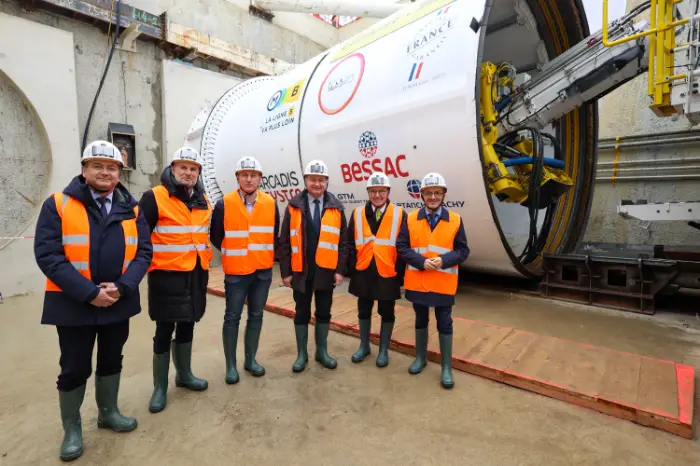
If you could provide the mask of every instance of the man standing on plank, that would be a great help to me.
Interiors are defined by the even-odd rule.
[[[360,347],[351,357],[352,362],[362,362],[371,352],[370,347],[371,315],[374,302],[378,302],[378,312],[382,319],[380,334],[379,353],[376,362],[377,367],[384,367],[388,365],[389,359],[388,351],[395,320],[395,303],[401,296],[401,288],[406,264],[397,257],[396,242],[400,226],[403,222],[404,210],[389,201],[390,180],[384,173],[376,172],[371,175],[366,184],[369,200],[365,205],[356,209],[351,217],[348,229],[350,233],[348,272],[350,279],[349,292],[358,298],[358,315],[360,334]]]
[[[343,282],[349,248],[347,244],[347,228],[343,204],[332,194],[327,191],[329,174],[327,166],[321,160],[312,160],[306,167],[304,173],[305,189],[291,200],[285,214],[281,230],[279,258],[283,285],[294,289],[293,296],[296,304],[295,327],[298,356],[293,366],[293,372],[300,372],[304,370],[308,361],[307,345],[308,331],[311,315],[311,300],[315,297],[315,334],[316,350],[315,359],[328,369],[335,369],[338,362],[327,353],[327,341],[331,317],[331,308],[334,288]]]
[[[454,384],[451,368],[453,330],[451,312],[458,284],[458,266],[467,259],[469,252],[463,221],[459,215],[446,209],[443,205],[447,190],[446,180],[439,173],[428,173],[423,179],[421,185],[421,197],[426,207],[406,215],[407,220],[402,225],[397,242],[398,255],[408,264],[404,284],[407,299],[412,302],[416,316],[415,328],[416,340],[416,358],[409,368],[409,374],[418,374],[423,370],[427,362],[429,307],[435,308],[442,364],[441,383],[444,388],[452,388]]]

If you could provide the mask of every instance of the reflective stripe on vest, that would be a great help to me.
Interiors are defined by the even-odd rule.
[[[58,215],[61,221],[63,251],[67,259],[86,279],[91,280],[90,261],[90,228],[87,211],[82,202],[62,193],[55,193],[54,199]],[[125,248],[124,253],[124,260],[122,268],[122,274],[126,271],[130,263],[135,257],[138,247],[138,236],[136,224],[136,218],[140,209],[136,205],[134,208],[135,218],[122,220],[121,224],[124,235]],[[62,292],[57,285],[47,278],[46,283],[46,291]]]
[[[427,218],[417,220],[420,210],[409,213],[407,223],[409,232],[411,249],[427,258],[433,258],[452,251],[455,238],[460,226],[460,216],[453,212],[449,212],[449,221],[440,220],[432,233]],[[420,270],[408,265],[405,276],[404,283],[404,289],[421,292],[431,292],[455,296],[458,284],[458,265],[446,269],[434,270]]]
[[[160,185],[152,189],[158,209],[158,220],[151,234],[151,238],[153,246],[153,258],[148,271],[160,270],[188,272],[194,269],[199,255],[201,265],[204,270],[209,270],[209,262],[212,257],[212,249],[209,240],[209,225],[211,214],[211,208],[208,203],[206,209],[195,208],[191,210],[180,199],[171,195],[165,186]]]
[[[396,241],[403,216],[403,209],[391,203],[386,207],[383,219],[377,232],[376,237],[372,235],[365,213],[366,206],[359,207],[354,211],[355,237],[357,256],[356,270],[366,270],[374,258],[379,275],[385,278],[396,277],[395,265],[397,258]]]
[[[338,264],[341,220],[341,214],[340,210],[332,208],[327,208],[323,214],[321,221],[321,230],[315,256],[316,265],[323,268],[335,270]],[[302,215],[301,210],[293,206],[289,206],[290,216],[290,243],[292,251],[292,258],[291,262],[293,272],[303,272],[304,256],[302,233]]]
[[[248,275],[258,270],[271,269],[274,264],[274,246],[275,200],[267,193],[258,190],[257,197],[252,212],[249,212],[240,195],[238,189],[224,196],[224,226],[225,234],[221,248],[223,269],[226,275]]]

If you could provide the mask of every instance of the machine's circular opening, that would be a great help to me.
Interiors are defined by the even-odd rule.
[[[492,63],[509,62],[516,68],[518,75],[526,73],[535,79],[543,65],[588,36],[589,32],[583,7],[579,0],[568,2],[553,2],[549,0],[492,0],[487,3],[485,15],[487,26],[481,30],[479,64],[487,61]],[[575,110],[541,132],[552,134],[559,142],[566,171],[575,183],[551,208],[540,210],[537,219],[537,233],[541,241],[543,253],[562,253],[571,252],[583,236],[592,198],[596,151],[597,127],[597,104],[593,103]],[[504,203],[489,193],[491,207],[504,245],[517,269],[526,276],[533,277],[541,275],[541,254],[528,261],[522,254],[530,236],[531,217],[527,208],[515,203]],[[552,157],[553,147],[545,147],[545,156]],[[483,161],[483,148],[480,144],[481,156]],[[478,87],[481,79],[476,79]]]

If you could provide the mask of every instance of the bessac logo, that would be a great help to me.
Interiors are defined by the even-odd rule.
[[[378,141],[376,136],[373,132],[369,131],[364,131],[361,135],[359,139],[358,146],[360,152],[362,156],[366,158],[370,158],[376,155],[378,148]]]

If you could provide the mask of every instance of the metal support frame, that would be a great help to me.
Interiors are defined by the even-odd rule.
[[[394,3],[386,0],[379,1],[365,0],[355,0],[351,2],[340,0],[253,0],[252,5],[258,8],[268,11],[281,11],[298,13],[335,15],[359,17],[385,18],[405,7],[405,4]]]
[[[617,207],[617,213],[626,218],[631,218],[649,222],[660,221],[700,221],[700,201],[686,202],[645,203],[631,203],[631,201],[623,200]]]
[[[141,25],[137,23],[132,23],[123,31],[120,34],[116,47],[121,50],[135,53],[137,52],[135,42],[141,34]]]

